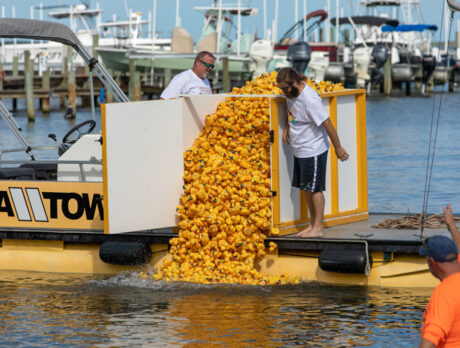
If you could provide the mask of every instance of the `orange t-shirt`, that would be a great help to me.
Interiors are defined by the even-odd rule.
[[[424,324],[422,330],[422,337],[430,341],[438,347],[460,347],[460,273],[455,273],[446,278],[436,287],[426,308],[424,315]]]

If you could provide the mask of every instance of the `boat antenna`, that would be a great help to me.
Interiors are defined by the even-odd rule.
[[[426,213],[428,205],[434,159],[441,111],[442,101],[444,94],[444,87],[442,87],[440,95],[439,104],[437,112],[436,125],[434,126],[434,121],[436,98],[433,98],[433,103],[431,119],[429,143],[428,149],[425,182],[423,205],[421,214],[420,225],[420,239],[423,239],[423,234],[426,217]],[[453,0],[446,0],[451,10],[450,24],[447,39],[449,43],[453,22],[454,14],[456,11],[460,11],[460,4],[455,3]],[[447,76],[447,72],[449,64],[448,49],[446,52],[446,62],[443,76]],[[443,1],[443,7],[442,12],[441,23],[445,22],[444,21],[445,4]],[[441,24],[440,36],[439,42],[441,42],[443,26]]]

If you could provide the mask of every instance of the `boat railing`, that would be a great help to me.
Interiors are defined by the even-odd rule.
[[[83,166],[86,165],[98,165],[102,166],[102,161],[98,160],[94,157],[91,157],[90,160],[32,160],[34,161],[26,160],[28,161],[22,160],[1,160],[1,154],[8,152],[12,152],[23,151],[23,149],[9,149],[11,150],[0,151],[0,169],[4,165],[20,165],[29,163],[40,164],[57,164],[55,165],[63,164],[78,165],[79,167],[82,180],[84,182],[86,181],[86,177],[85,172]],[[44,146],[35,148],[35,149],[56,148],[51,146],[47,147]]]
[[[24,152],[26,150],[23,148],[13,148],[11,149],[7,149],[1,150],[0,148],[0,168],[1,166],[2,160],[2,156],[3,154],[20,152]],[[31,147],[31,150],[52,150],[57,149],[60,147],[57,145],[49,145],[45,146],[39,146]]]

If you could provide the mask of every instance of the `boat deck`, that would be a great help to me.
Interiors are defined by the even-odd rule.
[[[370,214],[368,220],[330,227],[324,229],[325,238],[300,238],[293,235],[288,235],[267,238],[266,243],[272,241],[278,244],[279,250],[293,250],[302,251],[321,250],[330,243],[337,243],[342,244],[366,242],[370,251],[413,253],[418,253],[421,243],[419,230],[407,229],[379,229],[371,227],[385,219],[394,219],[406,216],[402,214]],[[153,244],[168,244],[169,240],[177,235],[172,228],[132,232],[119,234],[105,234],[101,231],[51,230],[45,230],[0,228],[0,239],[43,240],[59,240],[72,243],[102,243],[108,241],[135,241]],[[429,237],[437,234],[450,235],[445,227],[439,228],[429,228],[424,230],[424,237]]]

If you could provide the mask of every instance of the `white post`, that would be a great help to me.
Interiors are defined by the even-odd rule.
[[[457,59],[460,59],[460,19],[458,19],[457,22]]]
[[[40,17],[39,17],[42,22],[43,19],[43,4],[44,3],[40,2]],[[40,44],[43,44],[43,40],[42,41],[41,39]]]
[[[30,19],[34,19],[34,6],[30,6]],[[31,40],[31,45],[35,44],[34,43],[34,40]]]
[[[295,2],[294,21],[294,23],[297,23],[299,19],[298,1],[299,0],[294,0]],[[294,38],[297,38],[298,37],[298,33],[297,28],[294,33]]]
[[[97,31],[97,35],[100,35],[100,31],[101,17],[101,13],[99,13],[97,17],[97,23],[96,27]],[[100,9],[100,4],[101,3],[97,2],[96,7],[97,11],[98,10]]]
[[[307,17],[307,1],[305,0],[303,0],[303,41],[306,42],[307,40],[307,20],[306,15]]]
[[[15,7],[13,4],[12,9],[12,18],[16,18],[16,14]],[[14,51],[16,55],[16,48],[17,40],[15,37],[13,40],[14,47]]]
[[[267,30],[267,5],[266,0],[263,0],[263,21],[264,31],[263,36],[264,34],[264,39],[268,39]]]
[[[73,7],[71,4],[70,8],[70,12],[69,10],[70,16],[69,18],[71,30],[74,32],[75,32],[74,24],[73,15]]]
[[[217,53],[220,53],[220,45],[222,26],[222,0],[220,0],[219,3],[218,17],[217,28]]]
[[[275,0],[275,15],[273,31],[273,42],[277,43],[277,32],[278,18],[279,0]]]
[[[3,38],[1,39],[2,51],[2,59],[4,63],[5,61],[5,39]],[[2,18],[5,18],[5,6],[2,6],[2,12],[1,10]]]
[[[326,40],[326,42],[330,43],[330,20],[326,20],[325,30],[326,30],[325,36]],[[328,17],[330,17],[330,10],[331,6],[330,5],[330,0],[327,0],[327,5],[326,12],[328,13]]]
[[[408,24],[412,24],[412,1],[410,0],[408,0]]]
[[[337,45],[339,41],[339,0],[336,0],[336,24],[335,22],[336,30],[335,41]]]
[[[181,25],[181,20],[179,16],[179,10],[180,0],[176,0],[176,20],[175,25],[176,27],[180,27]]]
[[[444,51],[446,55],[446,61],[448,64],[448,59],[447,55],[448,51],[448,43],[449,39],[448,35],[449,35],[449,17],[450,12],[448,8],[445,6],[444,5],[444,9],[445,29],[445,36]]]
[[[237,56],[240,56],[240,49],[241,31],[241,0],[238,0],[238,25],[237,42]]]
[[[153,49],[155,45],[156,31],[156,14],[157,4],[157,0],[153,0],[153,10],[152,27],[152,47]]]

